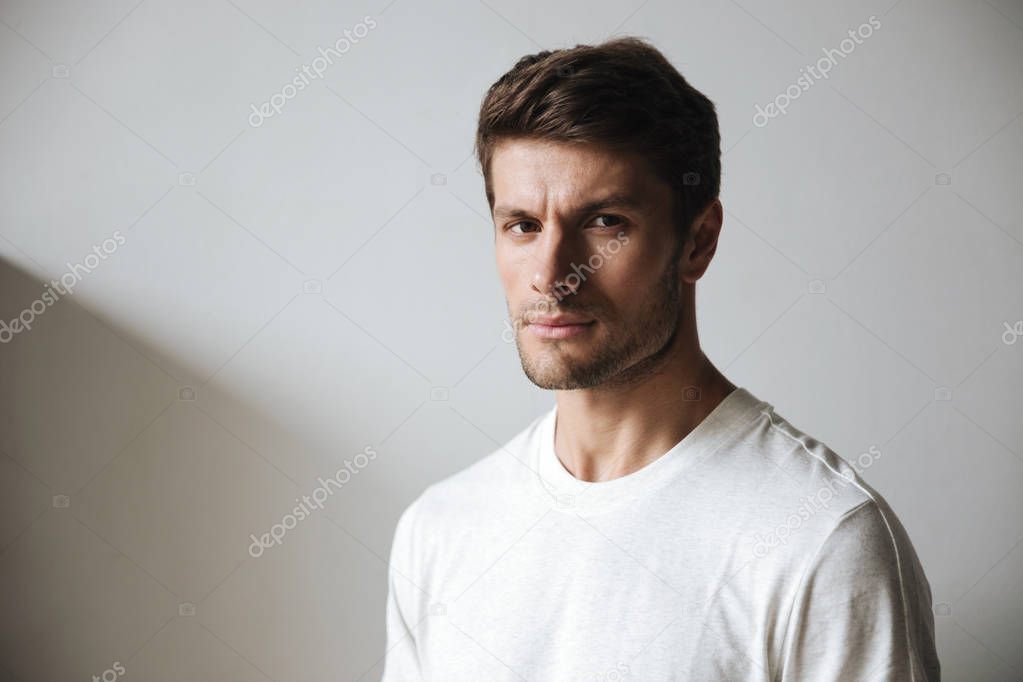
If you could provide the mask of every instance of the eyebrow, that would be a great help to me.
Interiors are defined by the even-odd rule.
[[[584,214],[610,208],[621,208],[638,209],[642,207],[642,203],[631,195],[623,194],[613,194],[602,199],[587,203],[575,209],[575,213]],[[502,205],[494,207],[493,214],[495,218],[531,217],[531,213],[523,209]]]

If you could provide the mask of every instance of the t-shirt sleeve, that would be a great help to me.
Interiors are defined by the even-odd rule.
[[[391,549],[388,571],[388,592],[386,604],[386,652],[384,656],[384,668],[381,682],[415,682],[423,679],[418,657],[416,628],[424,615],[419,613],[418,589],[410,578],[415,570],[414,536],[412,530],[415,511],[415,502],[403,512],[397,523]]]
[[[884,501],[870,499],[844,514],[820,547],[803,577],[791,609],[779,679],[783,682],[809,680],[932,681],[941,679],[935,647],[930,587],[906,532]]]

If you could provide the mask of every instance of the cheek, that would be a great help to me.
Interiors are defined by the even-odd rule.
[[[594,284],[600,291],[600,295],[625,318],[644,309],[644,303],[654,296],[666,266],[666,258],[661,254],[635,252],[627,253],[627,247],[608,260],[595,274]]]
[[[627,246],[615,254],[604,258],[602,265],[596,273],[596,278],[602,288],[609,295],[619,299],[626,299],[642,293],[645,289],[652,276],[652,271],[657,265],[655,257],[636,251],[629,251]]]
[[[495,251],[495,257],[496,269],[500,280],[507,293],[510,294],[517,288],[517,281],[523,274],[521,259],[517,259],[511,251],[502,248],[498,246]]]
[[[635,249],[623,248],[616,258],[626,276],[642,289],[646,290],[660,280],[668,264],[670,252],[668,247],[660,245],[642,248],[637,244]]]

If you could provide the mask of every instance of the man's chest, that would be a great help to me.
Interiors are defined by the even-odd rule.
[[[696,679],[698,672],[725,678],[756,679],[766,674],[772,615],[750,592],[751,566],[737,564],[734,554],[700,536],[670,538],[559,515],[532,525],[527,532],[511,535],[481,530],[451,542],[434,556],[425,588],[428,595],[427,617],[416,630],[421,662],[432,679],[557,680]]]

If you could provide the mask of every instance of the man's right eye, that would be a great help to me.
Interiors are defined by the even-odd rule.
[[[516,231],[517,226],[532,226],[533,224],[529,222],[525,221],[522,221],[509,225],[507,229],[511,231],[515,234],[524,234],[520,231]]]

